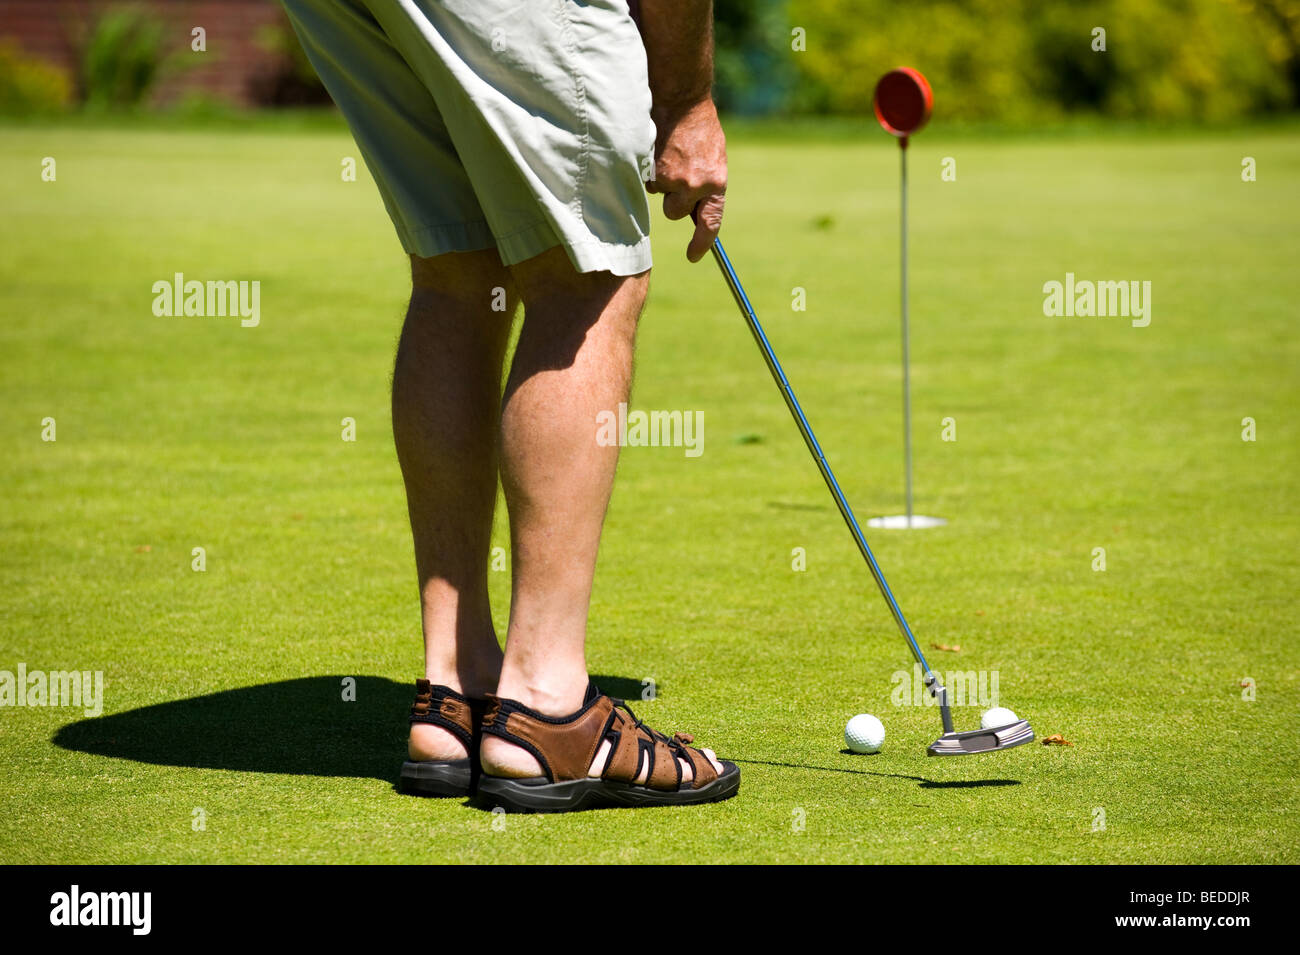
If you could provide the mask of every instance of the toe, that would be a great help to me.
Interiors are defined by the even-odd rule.
[[[723,771],[722,767],[714,752],[710,749],[705,748],[700,750],[709,761],[716,773],[720,776]],[[694,777],[694,771],[693,767],[689,761],[679,758],[679,762],[682,770],[682,777],[683,781],[693,781]]]
[[[709,760],[716,772],[721,775],[723,771],[721,764],[713,750],[706,748],[701,750]]]

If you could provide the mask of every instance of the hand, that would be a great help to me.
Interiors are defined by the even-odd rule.
[[[694,214],[695,230],[687,250],[687,259],[695,263],[707,254],[721,227],[727,179],[725,139],[713,102],[706,98],[687,110],[654,115],[657,129],[655,175],[646,187],[649,193],[662,193],[664,214],[669,220],[678,220]]]

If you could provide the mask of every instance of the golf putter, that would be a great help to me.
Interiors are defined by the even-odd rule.
[[[927,748],[927,754],[932,756],[961,755],[1002,750],[1030,742],[1035,738],[1029,721],[1023,720],[999,727],[961,732],[954,731],[947,691],[938,674],[931,670],[880,568],[799,404],[750,303],[720,240],[716,238],[711,249],[725,280],[822,476],[874,579],[912,653],[922,670],[926,687],[939,704],[944,734]]]

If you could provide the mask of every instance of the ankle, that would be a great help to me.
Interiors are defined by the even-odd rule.
[[[579,674],[570,674],[561,678],[549,678],[545,680],[531,680],[509,676],[503,673],[496,694],[500,697],[514,700],[546,716],[557,717],[567,716],[581,709],[589,682],[585,669]]]
[[[500,676],[501,660],[480,664],[443,666],[426,663],[425,677],[430,683],[446,686],[464,696],[474,699],[481,699],[496,691]]]

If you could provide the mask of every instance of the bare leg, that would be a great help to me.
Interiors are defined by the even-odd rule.
[[[478,698],[496,688],[502,657],[492,623],[487,593],[487,569],[497,482],[497,437],[503,357],[517,300],[511,280],[495,250],[412,259],[413,292],[399,343],[393,376],[392,415],[395,441],[406,489],[421,597],[426,679]],[[446,730],[426,723],[411,727],[409,749],[412,760],[464,758],[465,748]],[[497,289],[506,289],[506,310],[492,309],[503,301]]]
[[[601,529],[612,486],[619,448],[597,444],[597,414],[626,400],[630,384],[636,324],[647,292],[648,274],[624,279],[608,273],[576,273],[562,249],[557,248],[511,269],[525,303],[525,320],[508,380],[501,427],[502,481],[510,516],[513,559],[512,600],[506,656],[499,693],[554,716],[579,709],[588,682],[584,650],[588,608]]]
[[[568,715],[581,707],[588,680],[585,659],[586,624],[600,534],[613,483],[619,448],[597,444],[597,415],[627,400],[632,372],[635,330],[648,288],[648,272],[634,277],[575,272],[563,250],[556,248],[510,269],[524,302],[525,318],[507,384],[501,427],[501,475],[510,518],[513,559],[512,598],[508,637],[498,693],[550,716]],[[498,737],[485,737],[481,749],[484,771],[498,776],[532,776],[542,771],[531,754]],[[594,764],[603,764],[603,749]]]

